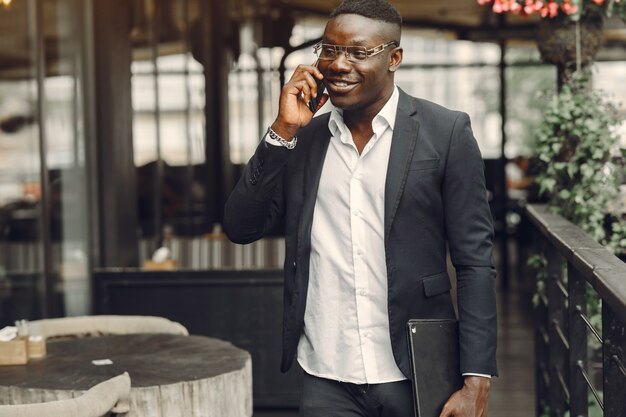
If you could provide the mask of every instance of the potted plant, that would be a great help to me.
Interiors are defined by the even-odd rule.
[[[626,225],[621,215],[611,212],[611,205],[615,206],[619,187],[625,180],[624,149],[620,149],[617,128],[621,122],[616,108],[599,93],[592,91],[589,85],[590,71],[586,69],[592,62],[601,44],[603,20],[615,14],[626,21],[626,0],[476,0],[480,5],[490,5],[495,13],[511,13],[525,16],[538,15],[542,18],[538,32],[538,47],[544,61],[557,65],[560,71],[561,88],[544,115],[534,148],[541,170],[536,179],[542,193],[549,197],[550,205],[565,217],[585,230],[598,241],[607,246],[623,259],[626,255]]]
[[[537,134],[534,148],[540,167],[536,180],[541,194],[547,195],[554,210],[579,226],[600,243],[606,246],[623,259],[626,254],[626,220],[618,208],[619,188],[624,180],[623,174],[626,170],[626,150],[619,146],[620,139],[617,129],[622,122],[617,108],[599,92],[590,89],[588,84],[589,72],[576,73],[569,84],[564,85],[559,93],[554,97],[545,113]]]
[[[620,185],[625,180],[619,176],[624,170],[624,149],[619,149],[619,138],[616,129],[621,122],[617,110],[597,92],[593,92],[588,84],[590,77],[589,67],[602,43],[602,27],[605,19],[615,15],[626,21],[626,0],[476,0],[480,5],[490,5],[494,13],[511,13],[524,16],[539,15],[541,19],[537,34],[538,48],[545,62],[554,64],[559,68],[560,90],[545,115],[535,143],[535,153],[543,167],[536,179],[543,193],[549,195],[551,206],[592,235],[595,239],[609,247],[620,257],[626,256],[626,226],[618,214],[610,214]]]

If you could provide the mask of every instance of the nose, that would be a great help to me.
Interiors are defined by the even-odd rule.
[[[341,51],[341,52],[337,54],[336,58],[334,60],[330,61],[329,68],[331,71],[340,73],[343,72],[350,72],[352,68],[351,62],[347,59],[347,55],[345,51]]]

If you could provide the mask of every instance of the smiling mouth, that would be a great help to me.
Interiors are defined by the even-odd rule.
[[[344,94],[352,90],[352,89],[359,84],[357,82],[353,82],[341,80],[327,80],[326,85],[329,90],[334,93],[340,94]]]

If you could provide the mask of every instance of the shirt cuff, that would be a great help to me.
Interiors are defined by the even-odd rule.
[[[491,379],[491,375],[486,374],[474,373],[464,373],[463,376],[474,376],[483,377]]]
[[[282,147],[284,146],[279,142],[273,139],[267,135],[265,138],[266,143],[270,144],[270,145]]]

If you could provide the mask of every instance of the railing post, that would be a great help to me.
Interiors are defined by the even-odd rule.
[[[548,372],[549,362],[549,351],[548,353],[549,340],[547,332],[547,304],[542,300],[546,297],[541,297],[535,311],[535,322],[539,325],[535,327],[535,378],[536,416],[538,417],[543,415],[544,408],[549,404],[548,392],[549,382],[549,376]]]
[[[547,331],[548,315],[547,311],[548,307],[546,292],[537,291],[537,303],[534,310],[535,320],[536,325],[534,339],[535,363],[535,397],[536,417],[542,416],[545,408],[548,404],[548,391],[549,381],[548,368],[549,364],[548,359],[548,352],[549,340]],[[542,253],[542,245],[538,244],[542,241],[542,237],[538,231],[533,228],[531,232],[532,252],[536,254]],[[539,281],[536,276],[534,281]]]
[[[581,371],[580,367],[586,369],[587,363],[587,328],[580,314],[586,314],[586,282],[582,276],[576,270],[572,264],[568,262],[568,287],[569,301],[568,305],[569,319],[569,341],[570,345],[569,360],[570,417],[588,417],[588,387]]]
[[[625,327],[606,302],[603,302],[602,309],[603,337],[603,381],[604,417],[622,417],[626,416],[626,397],[625,393],[626,381],[626,370],[624,366],[626,343]]]
[[[558,252],[552,245],[548,245],[546,253],[547,263],[547,267],[548,313],[549,355],[548,365],[549,367],[549,404],[551,417],[563,417],[566,403],[562,383],[564,378],[562,372],[566,368],[563,365],[564,360],[567,356],[563,354],[559,332],[560,325],[563,323],[564,309],[563,296],[559,287],[562,260]]]

